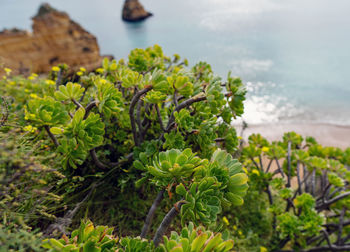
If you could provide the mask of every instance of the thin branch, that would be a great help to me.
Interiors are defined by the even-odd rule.
[[[283,176],[285,176],[283,171],[281,167],[277,158],[275,158],[275,159],[278,169],[280,172],[283,178],[285,177]]]
[[[259,166],[254,159],[255,158],[250,157],[251,160],[254,164],[258,170],[260,170]]]
[[[129,113],[130,119],[133,135],[134,141],[136,146],[140,146],[138,145],[140,144],[138,140],[136,127],[134,111],[136,105],[141,96],[146,93],[152,89],[152,85],[141,90],[134,95],[131,101],[131,103],[129,109]]]
[[[301,188],[301,184],[300,171],[299,165],[300,165],[299,161],[298,159],[296,167],[297,169],[297,176],[298,188],[297,192],[298,190],[299,194],[302,194]]]
[[[311,183],[311,193],[314,197],[315,196],[316,184],[316,169],[314,168],[312,172]]]
[[[86,119],[91,111],[96,105],[97,107],[97,102],[95,101],[93,101],[89,103],[85,108],[85,114],[84,119]]]
[[[97,167],[104,170],[108,168],[108,166],[103,163],[98,159],[95,148],[90,150],[90,154],[92,158],[92,159]]]
[[[151,207],[149,210],[140,236],[141,238],[145,238],[150,228],[156,211],[164,196],[165,189],[162,189],[158,194]]]
[[[157,247],[161,241],[162,238],[165,233],[168,229],[170,225],[173,220],[180,212],[180,210],[183,204],[186,202],[180,201],[175,204],[175,205],[167,214],[164,218],[157,230],[153,240],[155,246]]]
[[[45,125],[44,127],[46,131],[56,147],[60,146],[59,145],[59,144],[55,136],[51,133],[50,128],[48,125]]]
[[[162,119],[159,108],[158,104],[155,104],[155,106],[156,110],[159,123],[162,130],[162,131],[166,131],[165,130]]]
[[[71,99],[71,100],[77,107],[78,108],[84,108],[79,102],[74,99]]]
[[[57,74],[56,85],[56,90],[58,90],[60,85],[61,85],[62,79],[62,69],[60,69]]]
[[[194,97],[187,100],[181,103],[177,106],[176,107],[173,111],[170,117],[166,128],[167,133],[169,129],[171,124],[173,123],[175,119],[174,114],[175,111],[179,112],[182,109],[190,106],[194,103],[199,102],[205,100],[206,100],[206,98],[205,96],[201,96],[201,97],[194,98]]]
[[[265,172],[266,173],[268,173],[270,169],[271,165],[273,161],[273,160],[272,158],[269,162],[269,163]]]
[[[287,161],[288,168],[287,183],[286,187],[288,187],[288,189],[291,185],[291,141],[288,141],[288,146]]]
[[[350,192],[346,192],[346,193],[339,195],[336,197],[328,201],[327,201],[320,205],[316,206],[316,208],[318,211],[322,210],[326,208],[332,204],[349,196],[350,196]]]
[[[344,217],[346,210],[346,209],[344,206],[343,209],[342,209],[339,221],[339,225],[337,239],[336,243],[337,245],[341,245],[342,240],[341,239],[342,233],[343,231]]]

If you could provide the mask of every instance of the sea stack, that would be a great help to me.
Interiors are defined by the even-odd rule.
[[[48,3],[40,5],[37,15],[32,18],[33,22],[32,27],[34,32],[30,32],[16,29],[0,31],[0,68],[5,67],[11,68],[14,74],[21,74],[26,75],[31,72],[40,73],[49,72],[52,66],[62,63],[68,64],[73,71],[82,66],[89,70],[96,69],[101,63],[102,59],[96,37],[85,30],[77,23],[70,19],[67,13],[59,11],[51,7]]]
[[[122,13],[122,19],[125,21],[131,22],[135,22],[143,20],[153,15],[152,13],[146,11],[142,5],[138,0],[125,0]]]

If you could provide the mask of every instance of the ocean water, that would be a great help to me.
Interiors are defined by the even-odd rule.
[[[141,0],[146,9],[154,13],[154,16],[140,23],[124,23],[121,19],[122,0],[46,0],[53,6],[70,14],[71,17],[96,36],[103,54],[113,54],[117,59],[127,57],[129,51],[136,47],[145,48],[156,43],[162,46],[167,54],[177,53],[188,58],[191,65],[199,61],[206,61],[211,64],[215,72],[224,78],[230,70],[234,76],[240,76],[247,85],[248,91],[244,119],[251,124],[285,122],[330,123],[350,126],[350,0],[175,0]],[[31,22],[30,17],[35,15],[41,0],[0,0],[0,29],[13,27],[30,29]]]

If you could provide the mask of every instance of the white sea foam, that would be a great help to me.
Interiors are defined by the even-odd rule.
[[[279,96],[275,94],[267,94],[266,89],[270,90],[276,87],[276,84],[271,82],[263,83],[265,82],[247,82],[246,84],[248,92],[246,101],[244,103],[244,115],[234,123],[239,123],[243,121],[243,120],[249,124],[274,123],[287,120],[290,118],[302,113],[302,110],[295,107],[292,103],[288,102],[287,97]]]

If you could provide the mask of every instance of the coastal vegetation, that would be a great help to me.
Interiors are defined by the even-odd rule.
[[[143,49],[133,49],[126,60],[103,60],[101,67],[89,72],[84,67],[72,72],[66,64],[55,65],[45,77],[33,73],[26,77],[12,74],[11,69],[5,68],[0,84],[1,101],[0,140],[0,246],[5,251],[231,251],[350,251],[350,170],[350,150],[322,146],[312,137],[304,138],[293,132],[286,133],[280,141],[270,142],[259,134],[251,135],[245,143],[232,124],[244,113],[245,87],[240,78],[229,75],[224,79],[216,75],[208,63],[200,62],[189,68],[187,60],[178,55],[166,56],[159,45]]]

